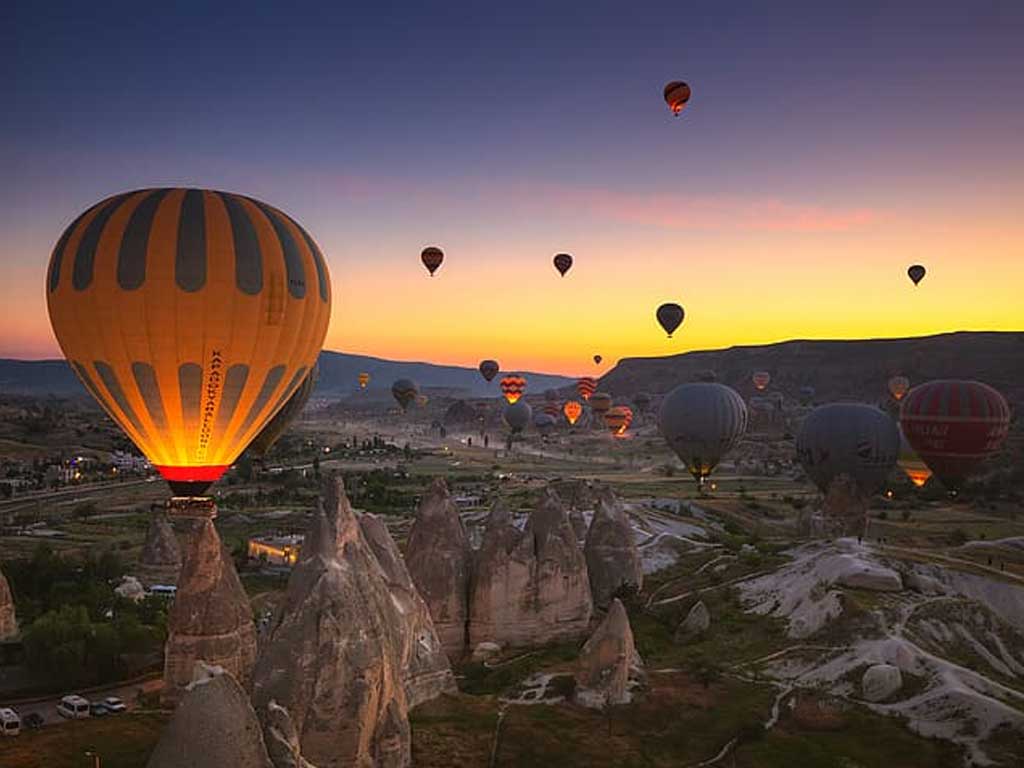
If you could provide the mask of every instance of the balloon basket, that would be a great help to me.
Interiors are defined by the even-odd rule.
[[[214,519],[217,515],[217,508],[213,499],[209,497],[172,497],[167,503],[167,512],[169,517],[173,519]]]

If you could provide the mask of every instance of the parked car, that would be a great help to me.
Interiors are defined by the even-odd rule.
[[[77,695],[66,695],[57,703],[57,712],[63,717],[70,719],[80,719],[90,717],[90,705],[88,701],[82,697]]]
[[[102,701],[89,702],[89,712],[91,717],[103,717],[111,713],[110,711]]]
[[[20,734],[21,724],[21,719],[17,712],[11,708],[0,708],[0,737],[12,737]]]
[[[33,730],[36,730],[40,728],[45,724],[45,720],[41,714],[37,712],[32,712],[25,715],[22,721],[23,726]]]
[[[114,714],[124,712],[127,708],[123,701],[118,697],[110,696],[106,698],[101,702],[105,705],[109,712]]]

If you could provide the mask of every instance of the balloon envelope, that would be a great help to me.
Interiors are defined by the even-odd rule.
[[[596,413],[603,414],[609,410],[612,406],[613,400],[610,394],[602,392],[597,392],[592,395],[589,402],[591,409]]]
[[[527,384],[526,379],[522,376],[513,374],[504,377],[500,382],[500,387],[504,397],[509,404],[514,404],[521,398],[525,391]]]
[[[681,305],[674,303],[666,303],[659,306],[656,312],[656,318],[658,322],[665,331],[670,339],[674,331],[678,329],[685,317],[685,311]]]
[[[604,420],[606,425],[615,437],[623,437],[632,422],[633,416],[632,410],[627,406],[619,406],[610,407],[604,414]]]
[[[330,317],[331,293],[327,262],[309,234],[285,213],[262,202],[237,194],[198,189],[146,189],[117,195],[91,207],[66,228],[51,256],[46,289],[50,320],[63,353],[83,384],[171,485],[175,494],[197,495],[218,478],[290,398],[316,363]]]
[[[428,246],[421,251],[421,260],[424,265],[432,276],[441,265],[444,259],[444,253],[440,248],[433,246]]]
[[[1004,397],[995,389],[981,382],[957,380],[936,380],[914,387],[902,401],[900,423],[908,442],[939,480],[951,491],[959,490],[964,480],[977,473],[984,461],[1000,449],[1009,432],[1010,408]]]
[[[560,274],[563,278],[573,265],[573,259],[571,255],[566,253],[559,253],[554,256],[553,261],[555,267]]]
[[[893,398],[898,401],[901,400],[910,388],[910,382],[908,378],[904,376],[893,376],[888,381],[888,389]]]
[[[897,425],[886,413],[873,406],[855,403],[835,403],[817,407],[804,421],[796,442],[797,457],[809,477],[823,493],[827,493],[832,481],[841,474],[849,475],[863,495],[871,495],[881,488],[897,460],[900,445]]]
[[[370,374],[366,372],[358,373],[358,383],[361,389],[365,389],[370,381]]]
[[[586,376],[580,378],[577,382],[577,391],[584,401],[588,401],[596,390],[597,382],[593,377]]]
[[[900,451],[897,463],[915,487],[923,487],[931,477],[933,473],[914,450],[900,429]]]
[[[765,371],[758,371],[752,374],[752,381],[756,389],[760,391],[766,389],[771,380],[771,376],[769,372]]]
[[[517,433],[523,430],[531,423],[532,415],[532,409],[525,400],[520,400],[507,404],[503,412],[503,417],[505,422],[513,433]]]
[[[489,359],[485,359],[479,365],[479,370],[484,379],[488,382],[492,381],[493,379],[499,371],[499,365],[497,361]]]
[[[916,287],[926,275],[926,271],[925,267],[919,264],[915,264],[908,268],[907,273],[910,278]]]
[[[583,411],[582,405],[578,402],[574,400],[567,401],[563,408],[563,412],[570,425],[575,425]]]
[[[747,408],[739,394],[723,384],[698,382],[679,385],[662,399],[658,417],[659,432],[698,482],[702,483],[745,432],[748,420]]]
[[[597,354],[592,357],[594,358],[593,359],[595,364],[599,364],[601,363],[603,359],[602,355],[598,354]]]
[[[668,106],[674,115],[678,116],[688,102],[691,96],[691,88],[686,82],[680,81],[671,81],[665,87],[663,93],[665,101]]]
[[[401,407],[403,411],[416,399],[419,393],[418,387],[416,383],[410,379],[406,378],[402,378],[395,381],[392,386],[392,393],[394,398]]]

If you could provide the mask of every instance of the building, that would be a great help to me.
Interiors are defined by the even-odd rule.
[[[253,560],[261,560],[273,565],[292,566],[297,562],[304,536],[300,534],[260,537],[248,540],[248,557]]]

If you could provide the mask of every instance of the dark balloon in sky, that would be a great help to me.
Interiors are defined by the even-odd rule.
[[[664,91],[664,98],[667,105],[675,116],[679,115],[688,102],[691,96],[691,88],[686,82],[680,81],[672,81],[665,86]]]
[[[484,379],[488,382],[492,381],[499,371],[500,369],[499,364],[497,361],[490,359],[485,359],[479,365],[479,370]]]
[[[913,282],[916,287],[926,275],[926,268],[918,263],[909,267],[907,271],[908,276]]]
[[[565,275],[573,265],[573,259],[571,255],[566,253],[559,253],[554,256],[553,261],[555,267],[563,278]]]
[[[681,305],[674,303],[664,303],[657,308],[656,315],[657,321],[666,332],[670,339],[673,333],[682,323],[685,316],[685,311]]]
[[[421,259],[424,265],[432,276],[441,265],[444,259],[444,253],[440,248],[433,246],[428,246],[421,251]]]

